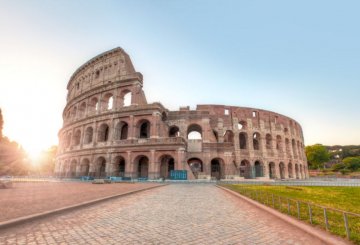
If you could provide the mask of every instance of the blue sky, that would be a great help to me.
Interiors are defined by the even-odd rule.
[[[299,122],[303,127],[306,144],[360,144],[359,82],[360,46],[359,16],[360,1],[244,1],[202,1],[198,0],[166,1],[72,1],[68,0],[58,1],[8,1],[0,0],[0,103],[5,119],[5,134],[23,144],[25,148],[30,147],[37,137],[39,149],[57,143],[57,133],[62,124],[62,110],[65,104],[66,85],[72,73],[82,64],[97,54],[118,46],[122,47],[130,56],[136,69],[144,75],[144,88],[149,101],[160,101],[170,109],[176,109],[180,106],[189,105],[194,109],[196,104],[221,104],[252,107],[271,110],[290,116]]]

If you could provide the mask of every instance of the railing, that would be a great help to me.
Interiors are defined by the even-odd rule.
[[[253,190],[246,187],[242,187],[236,186],[236,189],[229,186],[225,186],[243,195],[260,203],[273,208],[281,212],[307,222],[313,225],[318,226],[334,234],[342,236],[353,241],[357,244],[360,244],[360,214],[349,212],[312,203],[298,200],[282,196],[276,195],[267,191]],[[295,187],[289,187],[291,188],[298,189]]]

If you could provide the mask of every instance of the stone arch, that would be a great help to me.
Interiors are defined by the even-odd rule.
[[[97,158],[95,164],[95,177],[98,178],[105,178],[106,176],[106,159],[103,157],[101,156]]]
[[[83,158],[85,159],[82,159],[80,166],[80,175],[83,176],[89,176],[90,164],[90,162],[88,158]]]
[[[243,178],[250,179],[252,176],[252,171],[250,162],[247,160],[245,159],[241,161],[240,166],[240,177],[245,177]]]
[[[211,178],[213,178],[217,180],[223,179],[224,177],[224,160],[220,158],[215,158],[211,160]]]
[[[86,103],[85,101],[81,103],[79,107],[78,113],[80,117],[84,117],[86,113],[85,114],[86,110]]]
[[[166,154],[159,157],[159,168],[160,178],[167,179],[171,178],[170,177],[170,172],[173,170],[175,170],[175,161],[174,157],[168,154]]]
[[[151,133],[150,129],[151,125],[149,121],[145,119],[143,119],[139,121],[137,125],[138,131],[138,138],[150,138],[150,131]]]
[[[272,138],[271,134],[266,134],[266,148],[267,150],[271,150],[272,148]]]
[[[77,129],[74,134],[73,139],[73,143],[75,146],[80,145],[81,135],[81,130],[79,129]]]
[[[274,179],[277,178],[276,173],[276,166],[274,162],[270,162],[269,165],[269,177],[270,179]]]
[[[264,177],[264,167],[262,162],[258,160],[257,159],[254,163],[254,165],[255,173],[254,171],[255,177]]]
[[[224,134],[224,141],[225,143],[229,143],[233,144],[234,142],[234,133],[230,130],[226,130]]]
[[[253,134],[253,149],[256,150],[260,150],[260,145],[261,141],[260,143],[261,138],[260,133],[256,132],[254,133]]]
[[[200,126],[197,124],[192,124],[188,126],[187,133],[187,138],[191,140],[197,140],[202,139],[202,130],[201,126]]]
[[[281,179],[285,179],[285,164],[282,162],[279,163],[280,178]]]
[[[293,155],[296,159],[297,158],[297,154],[296,147],[295,139],[292,139],[292,149]]]
[[[171,126],[169,129],[169,137],[179,137],[180,135],[180,131],[178,127],[174,125],[175,126]]]
[[[121,121],[117,123],[115,127],[115,139],[118,140],[124,140],[128,138],[128,132],[129,130],[128,123],[124,121]]]
[[[295,175],[296,179],[299,179],[299,167],[297,163],[295,165]]]
[[[289,178],[293,178],[294,177],[293,174],[293,166],[291,162],[289,162],[288,165],[288,174]]]
[[[106,110],[112,110],[114,106],[114,98],[112,93],[106,93],[104,97],[103,98],[103,108]]]
[[[299,175],[300,179],[303,179],[304,177],[303,165],[301,164],[299,164]]]
[[[99,109],[99,101],[97,97],[92,97],[90,100],[90,102],[88,106],[88,108],[89,112],[94,113],[98,111]]]
[[[77,106],[74,106],[71,110],[71,118],[74,119],[76,118],[77,110]]]
[[[248,139],[247,133],[243,132],[242,131],[239,135],[240,150],[241,149],[247,149],[247,137]]]
[[[126,89],[126,90],[121,91],[120,98],[121,103],[120,106],[123,107],[127,107],[132,105],[133,104],[132,101],[132,92],[130,90]]]
[[[148,178],[149,174],[149,158],[146,156],[142,155],[135,157],[134,165],[136,172],[136,177],[139,178]]]
[[[238,126],[238,130],[246,130],[247,129],[247,125],[246,121],[242,120],[240,122],[239,120]]]
[[[282,139],[280,135],[277,135],[276,138],[276,148],[278,151],[279,152],[283,152],[283,148]]]
[[[84,144],[88,144],[92,142],[93,140],[93,128],[90,126],[86,128],[84,138]]]
[[[77,161],[74,159],[73,159],[70,164],[69,173],[69,177],[72,178],[76,176],[76,171]]]
[[[203,161],[201,159],[197,158],[189,158],[191,159],[187,159],[189,160],[187,161],[190,168],[192,172],[196,179],[197,178],[198,178],[199,173],[203,172]]]
[[[100,142],[104,142],[108,141],[109,137],[109,128],[108,124],[104,123],[102,123],[99,128],[98,131],[98,137],[97,141]]]
[[[290,143],[289,139],[287,137],[285,140],[286,151],[287,157],[290,157],[291,156]]]
[[[67,136],[66,145],[66,147],[70,147],[71,143],[72,135],[70,132]]]
[[[113,163],[113,168],[112,175],[114,176],[125,177],[126,166],[126,162],[124,157],[120,155],[118,155],[114,158]]]

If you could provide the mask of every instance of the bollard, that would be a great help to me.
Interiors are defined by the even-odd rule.
[[[326,208],[323,208],[324,213],[324,217],[325,225],[327,232],[329,229],[328,219],[327,215]]]
[[[309,217],[310,223],[313,224],[312,215],[312,209],[310,203],[308,203]]]
[[[348,225],[348,220],[347,215],[344,211],[343,213],[344,221],[345,228],[347,239],[350,239],[350,231]]]

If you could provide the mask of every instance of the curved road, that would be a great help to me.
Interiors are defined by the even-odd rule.
[[[323,244],[321,241],[253,206],[211,185],[205,184],[174,184],[131,195],[63,214],[54,216],[6,230],[0,231],[0,244],[135,244],[313,244]]]

